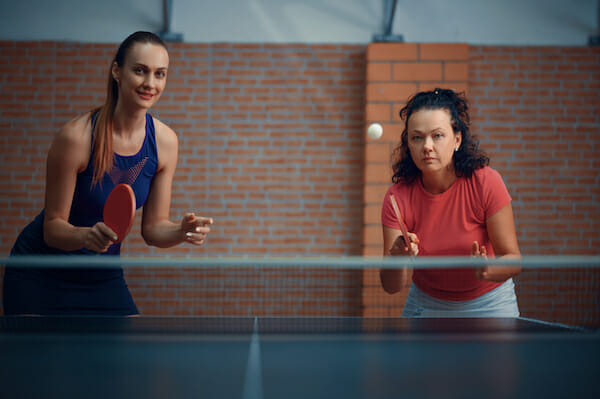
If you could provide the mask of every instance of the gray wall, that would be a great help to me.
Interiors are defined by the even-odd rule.
[[[192,0],[173,0],[171,31],[182,33],[186,42],[364,43],[371,42],[373,34],[383,32],[384,0],[224,0],[220,1]],[[598,0],[422,0],[398,0],[393,33],[402,34],[406,42],[447,42],[492,45],[586,45],[589,36],[598,33]],[[162,31],[163,25],[162,0],[111,0],[95,1],[73,0],[3,0],[0,13],[0,40],[59,40],[89,42],[119,42],[128,34],[136,30]]]

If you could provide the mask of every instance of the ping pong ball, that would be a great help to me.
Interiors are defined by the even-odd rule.
[[[382,135],[383,134],[383,130],[382,126],[378,123],[374,123],[369,126],[368,131],[368,135],[371,139],[375,139],[375,140],[379,139]]]

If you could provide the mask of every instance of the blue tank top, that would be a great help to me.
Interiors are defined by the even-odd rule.
[[[131,185],[136,197],[136,210],[143,206],[147,198],[151,182],[157,170],[158,162],[155,129],[152,116],[146,113],[146,133],[143,145],[137,154],[129,156],[125,156],[115,153],[113,167],[98,184],[92,186],[93,170],[93,144],[88,164],[85,170],[78,174],[68,222],[77,227],[90,227],[103,220],[102,216],[104,203],[112,190],[117,184],[124,183]],[[96,254],[83,248],[75,251],[66,252],[47,246],[43,239],[43,228],[44,210],[27,226],[19,236],[10,254]],[[120,255],[120,244],[114,244],[102,255]],[[92,127],[96,121],[95,113],[92,117]]]

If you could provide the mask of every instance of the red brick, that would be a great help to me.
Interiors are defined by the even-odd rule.
[[[381,143],[373,142],[366,145],[366,150],[365,159],[366,163],[383,163],[386,165],[389,165],[389,161],[391,150],[390,145],[386,143]],[[386,171],[386,175],[390,173]],[[370,179],[367,181],[372,182]],[[387,169],[391,169],[388,166]]]
[[[469,76],[469,64],[465,62],[445,62],[443,72],[443,79],[446,81],[464,81],[468,80]]]
[[[389,104],[371,103],[367,103],[365,109],[365,120],[368,122],[386,122],[390,120],[391,116],[391,105]]]
[[[367,65],[367,82],[375,82],[390,81],[392,78],[392,65],[388,62],[369,62]]]
[[[415,93],[416,89],[416,85],[411,83],[393,83],[385,84],[373,83],[371,84],[367,84],[366,93],[367,102],[380,101],[406,101],[408,97]]]
[[[442,67],[441,63],[433,62],[424,62],[410,63],[402,62],[402,63],[393,63],[393,77],[394,81],[438,81],[442,80]]]
[[[469,47],[465,44],[445,44],[423,43],[419,45],[419,60],[423,61],[434,60],[438,61],[461,60],[468,60],[469,56]]]
[[[417,60],[417,44],[411,43],[370,43],[367,47],[367,59],[369,62],[374,61],[402,61]]]

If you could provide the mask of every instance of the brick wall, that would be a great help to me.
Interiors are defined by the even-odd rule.
[[[292,315],[305,316],[360,316],[361,294],[360,273],[352,270],[337,270],[318,268],[295,268],[245,267],[209,268],[170,268],[166,269],[148,268],[128,268],[126,277],[137,306],[144,315],[224,316],[288,316]]]
[[[362,175],[362,110],[364,78],[364,50],[361,46],[253,45],[216,44],[211,46],[184,45],[171,53],[175,63],[175,79],[170,78],[168,97],[159,105],[160,116],[175,126],[181,137],[181,161],[174,188],[176,212],[193,208],[216,219],[214,231],[204,252],[211,254],[265,254],[286,255],[359,254],[361,226],[353,222],[361,207],[362,188],[357,183]]]
[[[467,46],[460,44],[303,45],[183,44],[170,45],[171,67],[167,90],[153,113],[178,131],[181,155],[173,189],[172,218],[178,218],[189,209],[216,219],[213,233],[204,249],[182,246],[168,250],[148,249],[139,237],[139,218],[124,247],[124,254],[274,255],[349,255],[381,253],[380,200],[390,182],[389,152],[401,133],[398,111],[412,92],[443,84],[469,93],[475,130],[513,195],[519,242],[524,254],[598,254],[599,232],[599,52],[597,48]],[[6,256],[19,230],[43,207],[45,156],[54,133],[71,117],[102,102],[108,65],[117,45],[46,42],[0,42],[0,249]],[[321,278],[291,270],[287,286],[294,287],[289,296],[272,289],[266,296],[259,291],[280,278],[275,271],[251,271],[242,287],[216,269],[204,277],[196,271],[135,269],[127,277],[143,314],[256,314],[289,312],[297,314],[315,313],[320,306],[326,314],[398,314],[403,296],[385,297],[374,274],[347,272]],[[523,274],[519,281],[520,298],[526,298],[547,275]],[[366,140],[366,126],[374,120],[384,123],[384,137],[378,141]],[[206,299],[215,293],[194,288],[211,281],[227,293],[210,302]],[[588,285],[588,311],[598,313],[598,290]],[[526,314],[534,314],[540,296],[521,302]],[[554,277],[547,284],[547,298],[554,294],[560,277]],[[561,305],[543,305],[558,319]],[[598,276],[586,274],[585,278],[597,285]]]
[[[600,53],[597,48],[584,47],[570,48],[540,47],[474,47],[470,47],[470,68],[469,85],[474,117],[473,123],[492,159],[492,165],[501,171],[513,197],[519,242],[523,252],[529,254],[597,254],[600,243],[600,199],[599,195],[600,161]]]
[[[506,47],[470,46],[469,90],[473,106],[473,123],[492,159],[492,166],[500,170],[512,196],[519,243],[523,254],[599,254],[600,238],[600,49],[592,47]],[[579,269],[557,270],[526,270],[516,279],[520,310],[525,316],[574,324],[598,324],[600,319],[600,271]]]

